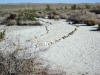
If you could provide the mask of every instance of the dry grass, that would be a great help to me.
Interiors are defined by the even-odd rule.
[[[96,20],[94,19],[87,19],[86,21],[85,19],[85,24],[89,25],[87,26],[92,26],[96,24]]]
[[[25,49],[23,46],[22,48],[18,39],[17,42],[11,42],[12,41],[8,42],[7,41],[5,42],[9,44],[8,46],[11,46],[11,47],[6,48],[11,50],[13,50],[9,48],[14,47],[16,47],[14,51],[9,53],[9,51],[5,56],[4,52],[1,52],[0,50],[0,75],[65,75],[65,72],[61,71],[61,70],[49,68],[53,65],[48,64],[50,63],[49,62],[39,57],[39,53],[42,52],[46,51],[49,49],[47,48],[44,50],[41,49],[32,53],[33,55],[32,57],[28,56],[30,57],[19,57],[18,59],[17,54],[18,56],[20,52],[23,52],[29,49],[30,48],[25,47]],[[27,53],[25,53],[25,56],[30,55]],[[10,44],[11,43],[12,43],[12,46]],[[30,47],[31,49],[31,46]]]

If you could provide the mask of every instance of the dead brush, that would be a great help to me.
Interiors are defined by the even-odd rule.
[[[44,52],[44,50],[40,49],[37,51],[32,52],[33,57],[32,55],[32,57],[27,55],[30,55],[30,49],[33,45],[32,45],[28,48],[26,45],[24,49],[24,47],[21,47],[20,40],[16,39],[18,40],[14,42],[10,40],[10,42],[8,41],[5,42],[8,43],[7,47],[5,49],[9,50],[8,49],[12,51],[12,52],[9,53],[8,51],[6,55],[5,53],[0,51],[0,75],[66,75],[65,72],[61,71],[59,71],[56,69],[52,70],[54,69],[50,69],[50,65],[51,66],[48,62],[48,61],[43,60],[45,59],[40,58],[39,54],[40,52]],[[22,51],[22,55],[24,56],[19,56]],[[29,52],[29,53],[25,53],[26,51]],[[48,50],[48,48],[44,49],[47,50]],[[3,45],[6,46],[6,44]],[[14,49],[9,49],[12,48]],[[51,72],[54,71],[53,73]],[[33,48],[32,49],[33,51]]]
[[[94,26],[96,24],[96,20],[94,19],[87,19],[85,20],[85,24],[87,24],[89,26]]]

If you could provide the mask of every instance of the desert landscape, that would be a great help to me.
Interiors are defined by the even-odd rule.
[[[100,5],[99,3],[91,4],[87,3],[73,4],[60,3],[50,4],[28,3],[25,3],[23,4],[0,4],[0,56],[0,75],[100,75]]]

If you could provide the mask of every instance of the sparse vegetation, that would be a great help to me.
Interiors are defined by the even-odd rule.
[[[4,39],[5,35],[5,30],[1,30],[3,31],[0,31],[0,41]]]
[[[97,5],[97,6],[90,10],[90,12],[97,13],[95,14],[100,14],[100,5]]]
[[[85,5],[86,10],[87,9],[90,9],[92,7],[89,5]]]
[[[76,10],[78,11],[73,11],[73,14],[71,11],[68,18],[67,19],[68,21],[72,21],[75,25],[76,23],[79,24],[85,24],[86,23],[87,25],[87,21],[85,20],[90,19],[96,20],[95,19],[97,18],[96,14],[90,12],[85,10]],[[89,20],[89,22],[91,21],[93,20]],[[92,22],[92,24],[93,24],[93,23]]]
[[[9,26],[14,25],[32,25],[35,26],[33,25],[37,26],[41,25],[39,21],[36,20],[37,15],[36,14],[34,9],[22,9],[24,10],[19,10],[14,13],[12,13],[1,23],[4,24],[5,24]]]
[[[51,10],[51,8],[49,4],[46,5],[46,9],[47,11]]]
[[[25,47],[21,47],[20,42],[18,39],[15,40],[18,40],[18,44],[17,41],[16,42],[12,42],[12,39],[9,43],[9,41],[4,42],[10,44],[12,44],[12,45],[7,47],[7,49],[10,49],[10,47],[14,47],[13,48],[14,51],[11,51],[11,53],[8,52],[5,56],[4,53],[0,51],[0,75],[39,75],[37,74],[44,75],[51,75],[50,73],[52,69],[53,73],[51,74],[58,75],[65,75],[65,72],[61,71],[60,73],[60,69],[58,73],[58,69],[53,69],[49,68],[50,66],[49,62],[47,65],[47,62],[41,58],[39,57],[39,53],[44,51],[45,50],[49,49],[47,48],[43,50],[40,49],[40,50],[32,52],[32,54],[35,56],[30,57],[32,56],[30,56],[27,58],[28,57],[22,57],[20,56],[19,58],[17,57],[20,53],[25,51],[26,52],[26,48],[28,51],[32,46],[33,48],[33,44],[32,42],[29,49],[26,45]],[[26,56],[30,54],[26,53],[24,53],[26,54],[23,56]],[[40,46],[38,44],[40,43],[38,42],[36,45]],[[24,54],[23,52],[22,55]]]
[[[76,10],[77,8],[76,4],[72,5],[71,8],[72,10]]]
[[[29,20],[36,21],[35,16],[37,15],[34,13],[24,13],[26,18]]]
[[[67,8],[67,6],[65,6],[65,11]]]
[[[56,19],[56,20],[60,19],[60,17],[56,11],[54,11],[50,13],[49,14],[48,18],[51,19]]]
[[[83,9],[81,7],[77,7],[78,11],[79,10]]]
[[[68,40],[72,40],[70,44],[65,46],[67,46],[72,45],[79,40],[80,41],[82,41],[84,37],[86,37],[83,42],[78,42],[78,45],[76,45],[71,48],[69,47],[68,49],[77,50],[76,54],[80,48],[81,50],[81,46],[85,46],[86,43],[89,42],[88,44],[94,43],[95,46],[99,37],[97,35],[96,42],[95,44],[94,38],[95,38],[93,34],[93,40],[86,39],[88,38],[87,34],[89,34],[89,37],[92,33],[92,29],[91,31],[90,28],[94,28],[96,27],[86,27],[89,26],[93,26],[97,24],[98,25],[98,29],[97,28],[95,29],[100,30],[100,18],[98,14],[100,14],[100,7],[99,7],[95,9],[92,8],[92,5],[84,4],[83,5],[79,4],[67,4],[59,6],[53,5],[55,6],[51,6],[51,4],[46,4],[48,5],[45,5],[39,9],[31,9],[36,7],[29,8],[17,9],[13,10],[9,10],[9,13],[3,10],[0,10],[0,24],[3,25],[7,25],[9,26],[5,26],[8,30],[6,30],[7,35],[5,38],[5,31],[0,30],[0,75],[67,75],[62,71],[63,72],[58,71],[55,67],[56,64],[53,66],[53,63],[49,64],[47,62],[52,62],[56,63],[56,61],[59,61],[59,59],[58,57],[63,58],[63,54],[62,57],[61,57],[57,55],[57,59],[54,61],[55,59],[50,58],[50,60],[49,61],[48,55],[48,54],[53,55],[48,52],[46,54],[44,53],[42,57],[48,58],[46,61],[44,60],[45,59],[39,57],[40,52],[44,52],[44,51],[48,50],[49,46],[53,45],[59,42],[62,42],[58,44],[66,44],[66,41],[62,41],[74,34],[76,31],[79,31],[77,35],[74,35],[77,37],[72,37],[77,41],[73,42],[74,39],[66,39]],[[15,36],[18,36],[16,35],[20,35],[22,45],[20,45],[18,41],[17,42]],[[57,64],[61,64],[61,67],[57,66],[62,69],[63,67],[66,72],[66,65],[64,68],[64,64],[65,66],[67,61],[64,63],[59,63]],[[89,48],[88,46],[82,48],[82,50],[89,51],[88,48],[91,50],[92,48],[89,44]],[[72,26],[67,23],[62,19],[67,19],[68,22],[72,22],[73,24]],[[47,48],[40,46],[42,47],[38,47],[41,45],[40,41],[42,41],[44,45],[45,43]],[[73,68],[69,68],[70,73],[74,68],[77,67],[77,62],[76,64]],[[43,27],[39,27],[33,28],[29,26],[41,26],[42,24],[43,22]],[[58,48],[58,47],[54,48],[56,47],[52,46],[53,47],[49,49],[53,49],[57,50]],[[52,54],[56,54],[57,51],[50,50],[50,52],[56,52]],[[80,24],[86,24],[87,26],[82,27]],[[93,67],[91,64],[89,67],[86,66],[86,68],[89,68],[89,69]],[[68,48],[64,46],[65,47],[64,49],[59,47],[61,49],[65,50]],[[70,65],[73,66],[74,62],[72,61]],[[80,65],[82,65],[81,68],[84,66],[84,63],[80,64],[78,63]],[[66,52],[64,55],[65,57],[69,57],[67,56],[66,56],[67,51],[64,52]],[[85,62],[87,63],[91,62],[92,60],[89,61]],[[99,48],[93,47],[94,49],[98,49]],[[76,59],[75,60],[76,62],[80,60]],[[9,25],[18,25],[16,26],[11,26]],[[93,65],[98,64],[94,62]],[[81,29],[79,30],[78,30],[78,26]],[[64,53],[63,51],[63,53],[59,53],[59,55]],[[45,35],[46,31],[48,34]],[[53,36],[55,37],[51,38],[49,38]],[[36,41],[36,42],[33,40],[34,38]],[[49,19],[53,19],[54,20],[49,20]],[[77,48],[78,46],[78,49],[73,49],[76,48]],[[80,53],[83,52],[85,51],[81,51]],[[35,36],[33,39],[33,35]],[[81,37],[78,38],[78,35],[79,36]],[[58,51],[60,52],[62,50],[60,50]],[[76,72],[79,74],[82,74],[80,73]],[[10,31],[10,26],[11,28],[11,30]],[[71,53],[72,51],[67,54]],[[88,72],[91,74],[93,73]],[[98,35],[98,34],[99,33],[95,34]],[[11,36],[11,37],[8,36],[12,35]],[[11,40],[8,39],[11,38]],[[11,41],[14,40],[14,42]],[[33,44],[34,42],[35,44],[35,45]],[[71,58],[73,58],[72,55]],[[61,60],[64,61],[64,59]],[[89,64],[85,64],[88,65],[90,65]],[[53,69],[51,67],[52,65]],[[70,74],[69,71],[68,74]],[[74,74],[74,73],[75,72],[71,73]],[[87,59],[88,60],[89,56]],[[70,60],[69,58],[68,61]],[[46,66],[45,63],[45,62],[46,62]],[[38,19],[39,17],[39,21]],[[44,19],[45,17],[45,21]],[[97,20],[98,18],[98,22]],[[17,28],[18,26],[18,30]],[[45,26],[45,30],[44,28]],[[50,31],[50,35],[49,33]]]
[[[94,19],[86,19],[85,22],[85,24],[89,25],[87,26],[92,26],[96,24],[96,20]]]

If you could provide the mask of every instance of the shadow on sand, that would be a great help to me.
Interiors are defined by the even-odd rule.
[[[80,25],[78,26],[88,26],[86,25],[82,25],[84,24]]]
[[[93,30],[89,30],[92,31],[100,31],[99,29],[91,29]]]

